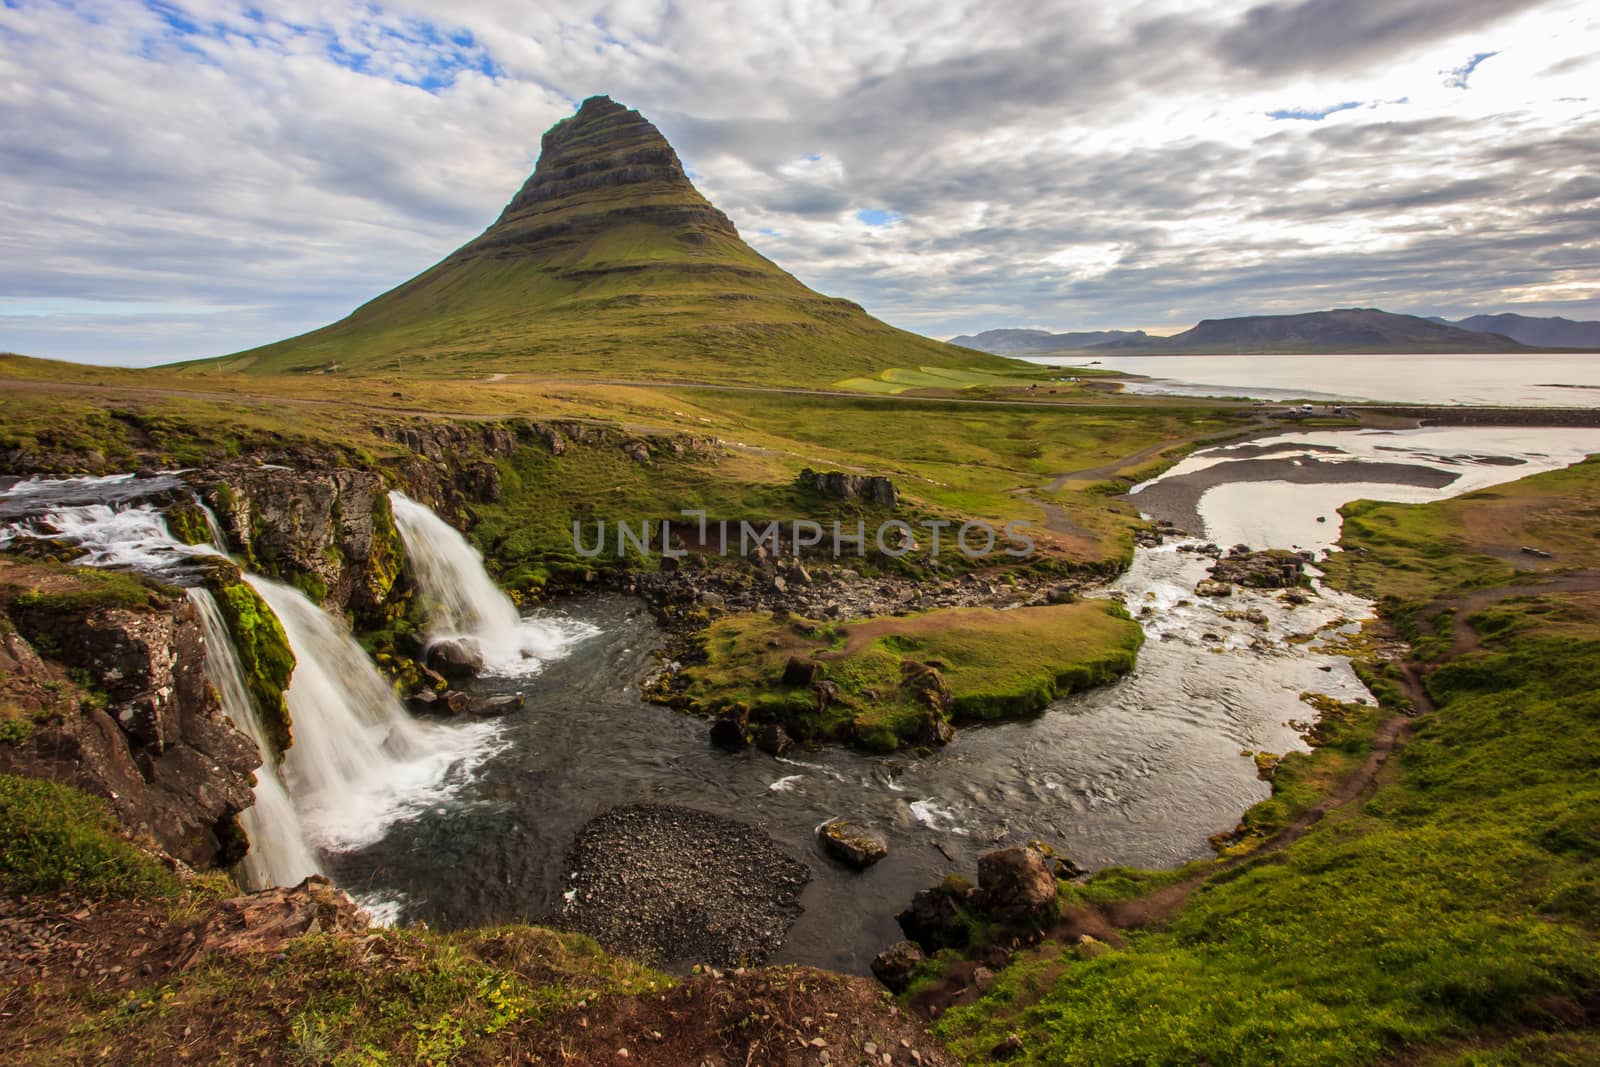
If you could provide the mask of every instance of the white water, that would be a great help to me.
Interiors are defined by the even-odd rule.
[[[493,582],[485,568],[481,554],[462,535],[431,510],[396,491],[389,495],[398,530],[406,548],[406,555],[428,617],[428,641],[433,642],[449,638],[465,638],[476,644],[483,654],[485,673],[510,676],[533,674],[574,641],[593,634],[593,628],[577,624],[558,626],[549,620],[522,617],[510,599]]]
[[[271,758],[272,748],[256,715],[230,632],[210,590],[198,586],[187,591],[201,618],[206,644],[206,674],[219,695],[224,710],[236,727],[258,745],[265,762],[256,769],[255,804],[241,814],[240,819],[251,847],[240,865],[239,877],[245,889],[260,889],[282,885],[295,885],[309,875],[325,873],[310,847],[277,762]]]
[[[171,535],[161,513],[148,503],[117,510],[106,504],[99,503],[51,509],[42,514],[0,526],[0,549],[21,535],[58,539],[76,546],[84,553],[71,562],[93,567],[123,567],[170,580],[188,568],[196,557],[217,556],[218,550],[208,545],[186,545]]]
[[[322,869],[316,852],[357,848],[379,838],[393,822],[449,798],[468,773],[497,747],[498,727],[491,722],[449,727],[412,720],[348,629],[289,586],[248,574],[244,575],[282,623],[297,663],[287,694],[294,740],[281,767],[269,761],[257,771],[256,804],[240,816],[253,845],[243,864],[243,880],[251,887],[294,883]],[[0,494],[0,547],[21,536],[48,537],[71,543],[83,552],[74,562],[92,566],[125,568],[170,580],[194,579],[193,563],[222,554],[217,546],[183,544],[171,534],[159,509],[138,496],[179,484],[171,478],[137,480],[132,475],[101,478],[21,481]],[[206,670],[233,723],[267,753],[270,749],[249,698],[230,634],[208,590],[194,587],[189,594],[199,609],[207,645]],[[222,544],[220,525],[206,508],[213,538]]]
[[[362,648],[344,626],[290,586],[253,575],[245,576],[281,622],[298,662],[286,695],[293,727],[293,741],[284,764],[285,777],[309,841],[319,848],[341,852],[376,841],[391,823],[448,797],[467,772],[491,750],[498,729],[490,722],[455,727],[425,724],[410,717]]]

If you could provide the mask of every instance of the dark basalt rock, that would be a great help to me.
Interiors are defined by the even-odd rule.
[[[481,671],[484,663],[481,649],[473,639],[462,637],[453,637],[437,640],[428,645],[425,661],[427,666],[447,678],[461,678],[470,677]]]
[[[793,741],[781,725],[774,723],[768,723],[762,727],[756,738],[756,746],[767,754],[775,757],[785,754],[793,747]]]
[[[256,745],[232,726],[204,672],[205,642],[198,614],[187,596],[153,593],[145,607],[75,605],[65,599],[11,608],[17,631],[0,641],[0,672],[15,678],[35,678],[42,685],[52,684],[55,675],[37,650],[46,648],[57,672],[67,668],[83,672],[105,702],[38,725],[26,741],[0,745],[0,773],[52,778],[104,798],[128,830],[154,838],[168,853],[196,867],[226,866],[242,857],[245,842],[237,826],[237,814],[253,804],[253,772],[263,759]]]
[[[895,917],[905,936],[930,954],[944,948],[963,948],[969,940],[970,931],[960,912],[955,894],[943,886],[919,891],[914,895],[909,906]]]
[[[1041,851],[1030,847],[1013,847],[985,853],[978,861],[978,887],[974,897],[976,903],[996,920],[1012,925],[1027,925],[1047,921],[1054,917],[1057,904],[1057,883],[1047,859]]]
[[[712,723],[709,735],[712,744],[727,751],[739,751],[749,747],[751,738],[748,727],[749,719],[749,709],[743,705],[736,705],[721,713]]]
[[[1305,580],[1304,566],[1307,561],[1303,555],[1288,550],[1267,550],[1253,553],[1247,546],[1236,546],[1229,555],[1220,559],[1209,569],[1214,582],[1227,583],[1253,588],[1289,588],[1304,584]]]
[[[863,871],[888,855],[888,843],[883,836],[849,820],[835,819],[821,826],[817,832],[823,849],[829,856],[854,869]]]
[[[895,508],[898,503],[898,489],[887,477],[854,474],[840,471],[820,472],[807,468],[800,472],[797,481],[800,486],[815,491],[828,498],[844,500],[862,499],[883,508]]]
[[[927,958],[915,942],[902,940],[874,958],[871,965],[874,976],[893,993],[901,993],[909,986],[917,968]]]

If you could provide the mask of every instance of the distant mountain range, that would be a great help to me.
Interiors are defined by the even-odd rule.
[[[1509,337],[1524,344],[1547,348],[1600,349],[1600,321],[1575,321],[1560,317],[1533,317],[1510,313],[1490,315],[1478,315],[1452,322],[1441,318],[1430,320],[1469,330],[1494,333]]]
[[[1600,324],[1513,315],[1477,316],[1454,323],[1441,319],[1395,314],[1372,308],[1351,308],[1290,315],[1266,315],[1203,320],[1193,328],[1169,337],[1150,336],[1141,331],[1107,331],[1068,333],[999,329],[952,339],[951,343],[999,354],[1032,357],[1069,354],[1158,355],[1200,354],[1477,353],[1518,353],[1554,348],[1600,348]]]
[[[1128,331],[1116,330],[1055,333],[1034,329],[993,329],[974,335],[963,335],[952,338],[948,343],[995,354],[1008,355],[1020,355],[1055,352],[1104,344],[1150,340],[1144,331]]]

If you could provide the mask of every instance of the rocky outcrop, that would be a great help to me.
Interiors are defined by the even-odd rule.
[[[1228,555],[1219,559],[1210,569],[1213,584],[1228,583],[1253,588],[1289,588],[1305,584],[1305,567],[1309,555],[1280,549],[1252,551],[1246,546],[1234,546]]]
[[[1057,882],[1046,856],[1033,847],[1014,847],[994,851],[981,856],[978,863],[979,882],[974,898],[976,904],[995,920],[1013,926],[1042,923],[1054,917],[1056,909]]]
[[[871,965],[874,976],[891,991],[898,994],[905,991],[909,986],[918,968],[927,959],[920,947],[912,941],[904,940],[895,944],[874,958]]]
[[[882,508],[891,509],[898,505],[899,495],[897,487],[886,477],[855,474],[838,471],[820,472],[808,468],[801,470],[797,480],[801,487],[817,492],[827,498],[841,500],[861,500]]]
[[[26,736],[0,744],[0,772],[52,778],[106,799],[121,822],[133,832],[153,838],[164,850],[196,867],[224,866],[238,860],[246,845],[235,818],[253,802],[253,772],[263,758],[253,743],[232,727],[204,673],[204,633],[192,603],[182,594],[151,591],[145,603],[104,602],[94,589],[76,589],[67,577],[53,574],[49,592],[4,593],[16,633],[8,635],[0,659],[0,674],[40,680],[41,687],[60,689],[68,679],[84,691],[77,708],[40,709]]]
[[[290,582],[326,608],[353,613],[359,621],[381,621],[400,578],[403,549],[393,521],[384,478],[372,471],[345,468],[300,470],[273,466],[221,467],[188,477],[216,514],[230,543],[228,547],[248,561],[253,570]]]
[[[369,926],[370,920],[347,894],[333,885],[327,878],[313,875],[293,887],[279,887],[222,900],[194,925],[182,928],[171,935],[176,943],[174,970],[183,970],[213,953],[235,956],[255,953],[266,954],[281,952],[293,941],[307,935],[360,932]]]

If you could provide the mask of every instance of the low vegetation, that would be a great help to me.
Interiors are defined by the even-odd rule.
[[[127,840],[103,802],[64,785],[39,779],[0,775],[0,891],[10,895],[39,893],[67,889],[84,896],[128,898],[174,895],[179,886],[171,871]]]
[[[683,694],[692,709],[711,714],[743,704],[757,721],[774,720],[799,739],[845,740],[878,752],[933,739],[939,722],[992,720],[1035,713],[1060,696],[1109,681],[1132,669],[1143,632],[1118,605],[1108,601],[1085,602],[1002,611],[988,608],[959,608],[841,623],[825,623],[764,613],[719,619],[703,635],[705,662],[683,670],[688,685]],[[812,680],[831,683],[832,696],[820,700]]]

